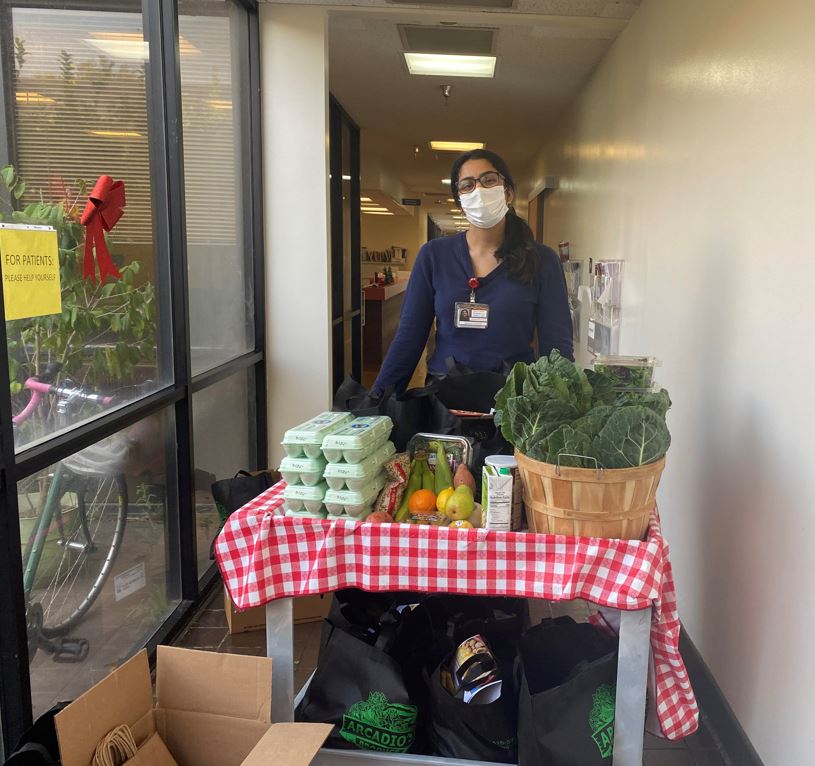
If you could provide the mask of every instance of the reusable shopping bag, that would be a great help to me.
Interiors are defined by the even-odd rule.
[[[399,664],[387,653],[395,635],[392,625],[381,629],[373,645],[343,629],[332,626],[327,642],[321,651],[317,669],[295,714],[295,721],[329,723],[335,726],[327,741],[327,747],[346,749],[359,749],[398,753],[408,752],[414,746],[417,730],[418,707],[410,697]]]
[[[449,660],[449,655],[433,672],[427,680],[429,692],[428,699],[427,725],[428,737],[434,754],[439,756],[500,763],[516,763],[517,692],[513,685],[511,667],[503,666],[501,674],[502,683],[501,696],[496,700],[488,704],[467,703],[452,696],[444,687],[441,680],[441,669]]]
[[[410,389],[399,394],[391,387],[378,398],[371,397],[369,390],[349,376],[340,386],[334,396],[333,411],[351,411],[356,417],[381,415],[390,417],[394,425],[391,438],[398,452],[404,451],[410,438],[416,433],[429,431],[432,421],[432,407],[433,387]]]
[[[617,651],[617,641],[604,635],[589,623],[576,623],[569,617],[547,620],[529,630],[521,639],[519,656],[518,759],[519,766],[611,766],[613,752]]]
[[[54,716],[71,703],[67,702],[59,702],[40,716],[28,730],[22,736],[15,749],[4,762],[4,766],[59,766],[60,762],[59,748],[54,721]]]
[[[211,485],[211,491],[220,519],[219,528],[211,544],[210,559],[214,561],[214,543],[223,526],[230,515],[274,485],[280,478],[278,472],[268,471],[252,473],[241,469],[231,478],[218,480]]]
[[[442,596],[429,601],[424,607],[437,611],[436,624],[440,615],[446,615],[446,631],[449,651],[440,663],[437,658],[425,675],[427,713],[425,717],[427,736],[432,752],[439,756],[502,763],[516,763],[517,687],[512,670],[522,632],[528,626],[529,618],[527,600],[507,598]],[[442,668],[449,668],[453,651],[461,642],[478,634],[485,639],[496,659],[502,685],[500,697],[489,703],[466,702],[453,696],[444,686],[441,679]]]

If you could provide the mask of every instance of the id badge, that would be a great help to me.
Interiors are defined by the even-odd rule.
[[[455,327],[463,329],[486,329],[488,325],[489,311],[489,306],[483,303],[457,302],[455,305]]]

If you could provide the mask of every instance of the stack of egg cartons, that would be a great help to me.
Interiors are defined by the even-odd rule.
[[[352,414],[345,412],[325,412],[286,432],[282,443],[287,455],[280,464],[280,472],[287,485],[284,494],[283,508],[286,515],[316,518],[327,518],[324,502],[328,486],[324,480],[324,471],[327,464],[321,449],[325,437],[351,423],[354,419]]]
[[[323,454],[328,462],[324,470],[324,476],[329,488],[325,494],[324,501],[327,512],[333,516],[346,516],[362,520],[368,515],[386,480],[383,468],[384,464],[395,452],[395,447],[389,439],[393,425],[391,418],[384,416],[370,416],[357,418],[324,438],[322,448]]]

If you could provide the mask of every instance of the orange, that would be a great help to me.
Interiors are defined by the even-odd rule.
[[[436,512],[436,495],[430,490],[421,489],[414,492],[409,499],[408,504],[408,509],[411,514],[418,515],[434,515]]]

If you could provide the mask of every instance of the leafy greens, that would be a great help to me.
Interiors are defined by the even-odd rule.
[[[667,391],[640,393],[615,391],[613,376],[600,370],[583,370],[576,364],[563,357],[556,350],[532,364],[519,363],[514,366],[505,385],[496,396],[496,421],[506,439],[523,453],[536,460],[574,467],[601,467],[610,469],[634,467],[654,462],[664,456],[670,445],[670,436],[665,420],[671,401]]]

